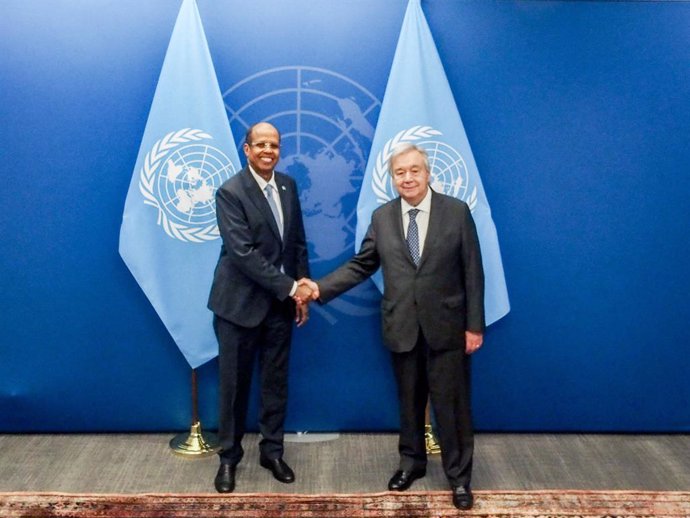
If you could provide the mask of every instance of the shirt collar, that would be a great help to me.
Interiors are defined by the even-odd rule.
[[[430,187],[428,187],[427,192],[425,196],[417,206],[412,206],[405,200],[401,198],[401,207],[403,215],[412,209],[417,209],[423,212],[430,213],[430,210],[432,191]]]
[[[254,171],[250,164],[247,164],[251,174],[263,192],[265,188],[269,183],[277,192],[278,190],[277,185],[275,179],[275,173],[273,172],[271,177],[268,182]]]

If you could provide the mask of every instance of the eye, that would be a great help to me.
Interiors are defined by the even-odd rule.
[[[277,150],[279,147],[279,145],[275,143],[267,142],[258,142],[253,144],[252,145],[257,149],[266,149]]]

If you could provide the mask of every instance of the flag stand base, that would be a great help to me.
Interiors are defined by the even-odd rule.
[[[191,458],[208,456],[218,452],[221,449],[216,435],[211,433],[202,433],[200,422],[196,421],[192,425],[189,433],[182,433],[174,437],[169,443],[170,447],[175,454]]]
[[[432,426],[428,423],[425,427],[425,445],[427,454],[441,454],[441,448],[433,432]]]

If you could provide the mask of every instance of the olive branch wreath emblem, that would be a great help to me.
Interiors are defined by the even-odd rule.
[[[168,236],[182,241],[198,243],[217,239],[219,235],[217,224],[213,223],[204,227],[187,226],[170,220],[161,206],[160,202],[154,194],[154,182],[159,169],[172,150],[181,144],[204,139],[214,138],[203,130],[186,128],[174,132],[170,132],[161,139],[155,142],[151,149],[145,156],[143,165],[140,171],[139,184],[140,191],[145,198],[144,203],[158,209],[158,216],[157,223],[162,226]]]

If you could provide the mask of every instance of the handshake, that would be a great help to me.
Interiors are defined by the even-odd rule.
[[[316,282],[308,278],[303,278],[298,281],[298,287],[293,297],[293,298],[298,305],[304,305],[309,303],[309,302],[317,300],[320,296],[319,288]]]

